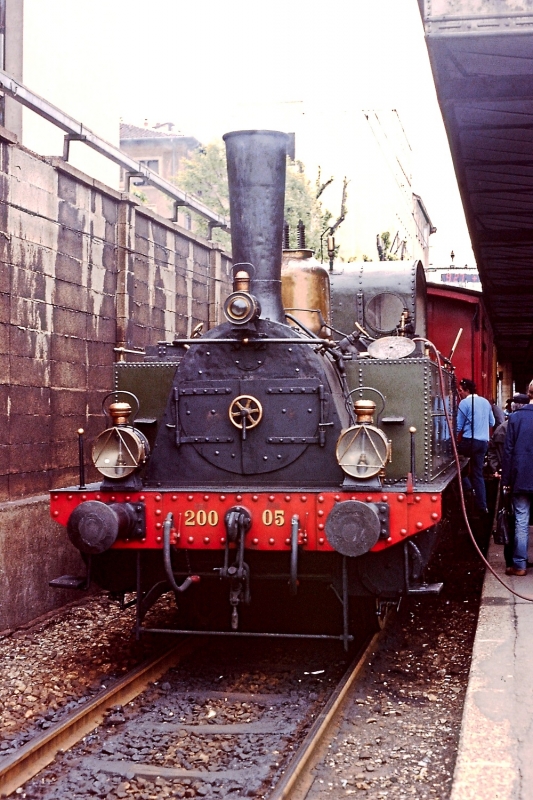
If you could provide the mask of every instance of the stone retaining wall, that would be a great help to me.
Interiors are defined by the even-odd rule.
[[[89,439],[102,429],[101,402],[111,388],[116,346],[134,349],[188,333],[201,321],[207,329],[218,321],[220,306],[230,289],[230,258],[220,247],[154,214],[129,196],[99,183],[58,158],[43,158],[18,145],[15,136],[0,128],[0,595],[1,599],[0,630],[22,623],[73,597],[47,589],[49,579],[80,566],[77,553],[71,551],[57,525],[49,521],[46,502],[41,495],[52,488],[74,484],[77,478],[77,428],[84,428]],[[97,478],[89,470],[88,480]]]

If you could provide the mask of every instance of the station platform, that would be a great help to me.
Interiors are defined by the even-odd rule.
[[[504,588],[487,569],[485,577],[465,704],[451,800],[533,800],[533,603],[516,597]],[[525,578],[504,576],[505,566],[502,547],[491,542],[488,559],[492,567],[514,590],[533,598],[533,567]],[[530,529],[529,562],[533,561],[533,530]]]

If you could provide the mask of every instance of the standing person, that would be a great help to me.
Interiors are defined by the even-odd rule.
[[[501,477],[503,458],[504,446],[508,424],[508,418],[505,421],[496,427],[488,446],[487,456],[488,464],[493,475],[498,481]],[[514,526],[510,526],[513,528],[509,543],[505,545],[503,549],[506,567],[506,573],[511,575],[510,569],[514,566],[513,562],[514,548]],[[510,412],[513,413],[522,408],[529,403],[529,398],[527,394],[518,393],[513,396],[510,406]],[[501,484],[500,488],[497,492],[496,507],[496,513],[501,506]]]
[[[533,381],[528,385],[528,393],[529,403],[510,416],[504,446],[502,470],[502,484],[504,491],[511,492],[515,517],[515,535],[513,557],[513,566],[506,568],[506,574],[517,576],[525,576],[527,572],[527,563],[529,539],[529,519],[531,495],[533,491]]]
[[[499,407],[494,399],[493,399],[491,403],[491,407],[494,415],[495,421],[495,430],[499,426],[504,422],[506,418],[503,410]],[[513,400],[514,402],[514,397]]]
[[[489,442],[491,429],[495,422],[494,416],[489,401],[476,393],[476,387],[473,381],[463,378],[460,382],[458,391],[461,399],[458,409],[457,423],[458,439],[458,450],[461,455],[469,457],[470,461],[470,479],[466,476],[462,482],[466,490],[474,489],[476,506],[483,515],[488,515],[486,491],[483,475],[483,465]]]

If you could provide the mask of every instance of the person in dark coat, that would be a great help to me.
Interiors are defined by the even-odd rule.
[[[506,418],[503,410],[499,407],[494,399],[491,401],[491,406],[493,413],[495,421],[495,430],[499,426],[504,422]]]
[[[488,444],[487,457],[488,464],[492,473],[495,478],[501,477],[504,445],[507,429],[508,419],[504,419],[495,429],[493,435]],[[512,398],[509,410],[511,414],[529,403],[528,395],[521,393],[516,393]]]
[[[502,484],[504,491],[512,493],[512,499],[515,516],[515,537],[512,566],[506,569],[506,574],[524,577],[527,573],[530,504],[533,490],[533,380],[528,387],[529,404],[511,414],[509,418],[503,453],[502,474]]]
[[[490,441],[488,446],[487,457],[488,464],[494,478],[500,479],[502,467],[504,446],[508,424],[508,418],[504,422],[497,426]],[[512,532],[509,543],[505,545],[503,549],[506,566],[507,570],[514,566],[513,562],[514,548],[514,526],[512,526]],[[513,413],[529,403],[529,398],[527,394],[518,393],[513,396],[510,408],[510,413]],[[498,491],[497,510],[501,505],[500,493]]]

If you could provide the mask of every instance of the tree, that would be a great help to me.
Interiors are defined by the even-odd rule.
[[[181,189],[195,196],[214,212],[229,218],[229,196],[226,163],[225,150],[223,142],[214,142],[204,147],[198,148],[189,159],[182,159],[182,169],[172,181]],[[208,221],[191,211],[191,216],[199,233],[206,236],[208,232]],[[221,243],[226,247],[230,247],[230,236],[219,229],[215,229],[213,233],[213,239]]]
[[[389,231],[385,231],[376,237],[377,248],[380,261],[393,260],[398,260],[396,253],[391,252],[392,248],[396,243],[397,234],[393,242],[391,239],[391,235]]]
[[[321,202],[317,197],[318,184],[314,190],[305,174],[305,167],[301,161],[297,161],[289,165],[287,171],[285,205],[285,220],[289,224],[290,234],[290,247],[297,248],[296,233],[299,220],[304,223],[306,235],[306,246],[319,254],[320,250],[320,238],[329,225],[332,215],[329,211],[323,209]]]
[[[194,195],[215,212],[229,217],[229,196],[226,165],[225,148],[222,142],[216,141],[197,150],[190,158],[183,161],[180,173],[174,178],[174,182],[183,190]],[[319,252],[320,248],[320,238],[331,218],[330,212],[324,210],[304,172],[304,165],[298,161],[288,166],[287,172],[285,206],[285,218],[290,228],[290,246],[296,248],[296,231],[299,220],[303,220],[306,230],[306,246]],[[197,230],[205,236],[208,230],[208,222],[197,215],[194,215]],[[229,236],[216,228],[212,238],[229,247]]]

